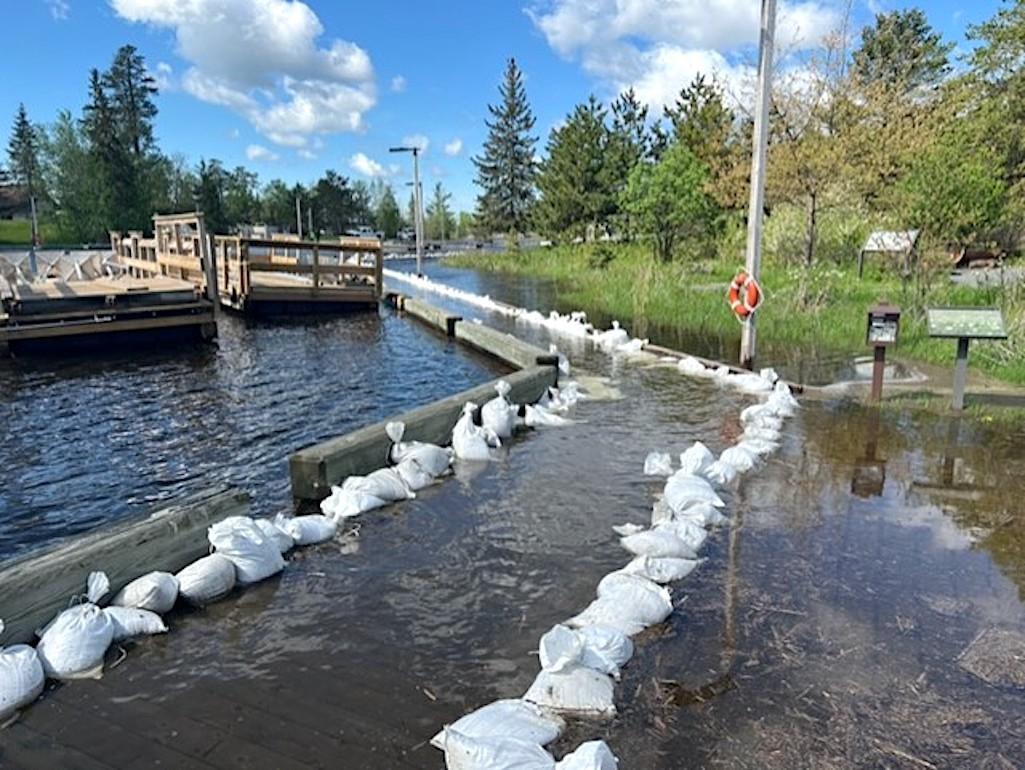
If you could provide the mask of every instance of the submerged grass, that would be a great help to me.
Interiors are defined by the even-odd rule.
[[[951,285],[943,268],[905,282],[895,272],[876,263],[867,264],[863,280],[858,279],[854,264],[820,264],[810,268],[781,265],[770,260],[764,265],[760,279],[768,298],[758,313],[759,339],[777,349],[793,347],[847,354],[869,352],[864,341],[867,309],[881,298],[899,304],[903,309],[898,350],[899,357],[944,365],[953,365],[955,341],[928,339],[924,308],[928,306],[1001,306],[1012,338],[1004,342],[973,343],[970,366],[1006,382],[1025,385],[1025,292],[1020,288],[974,288]],[[738,267],[736,260],[716,256],[665,263],[654,262],[649,246],[638,244],[569,245],[503,254],[467,254],[447,258],[447,264],[482,270],[555,279],[561,300],[594,315],[612,316],[632,325],[667,327],[698,334],[737,335],[738,325],[724,299],[725,289]]]

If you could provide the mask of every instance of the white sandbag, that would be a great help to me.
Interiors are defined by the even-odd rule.
[[[725,504],[705,478],[681,471],[677,471],[667,480],[663,493],[664,500],[674,512],[678,512],[693,504],[706,503],[721,509]]]
[[[337,520],[353,517],[365,512],[387,505],[387,501],[359,489],[346,489],[336,486],[332,486],[332,495],[321,501],[320,508],[323,513]]]
[[[337,533],[337,524],[334,518],[324,515],[307,515],[287,517],[279,513],[275,518],[274,522],[276,526],[289,534],[296,545],[303,546],[317,544],[331,539]]]
[[[597,345],[606,350],[613,350],[619,346],[629,342],[630,338],[626,330],[621,328],[619,322],[614,319],[611,329],[595,334],[593,338]]]
[[[643,531],[646,529],[643,525],[629,523],[618,525],[613,525],[612,528],[614,532],[622,536],[626,536],[638,533]]]
[[[114,597],[111,601],[111,605],[121,607],[131,607],[150,611],[158,614],[163,614],[169,611],[174,605],[177,599],[179,588],[177,579],[171,574],[166,572],[154,571],[140,577],[124,586]]]
[[[351,476],[345,479],[342,485],[342,489],[356,491],[389,502],[396,502],[414,498],[415,494],[411,491],[397,471],[392,468],[382,468],[364,476]]]
[[[584,742],[574,751],[566,756],[560,761],[556,763],[556,770],[617,770],[620,763],[605,742],[601,740]]]
[[[758,423],[748,424],[743,433],[743,440],[749,440],[770,442],[778,445],[781,435],[779,430],[764,426]]]
[[[415,458],[423,469],[435,477],[440,476],[448,470],[451,464],[452,456],[452,449],[422,442],[402,442],[406,424],[400,421],[386,423],[386,433],[394,444],[389,451],[389,459],[397,465],[409,458]]]
[[[87,602],[70,607],[57,615],[42,634],[36,650],[46,676],[57,679],[101,678],[104,655],[112,640],[113,634],[113,622],[96,603],[109,591],[109,581],[103,572],[92,572],[87,580]]]
[[[217,552],[231,560],[236,569],[236,579],[239,584],[244,585],[261,581],[283,570],[285,563],[275,542],[265,535],[261,529],[254,524],[251,518],[244,516],[232,516],[212,525],[208,530],[208,540]]]
[[[202,606],[213,602],[225,596],[234,588],[236,581],[236,570],[233,562],[225,556],[215,553],[196,560],[176,574],[179,584],[179,595],[186,601],[197,606]]]
[[[619,345],[614,348],[615,352],[625,354],[635,354],[643,352],[643,348],[649,344],[649,339],[632,338],[628,341]]]
[[[556,345],[549,343],[549,353],[558,357],[558,367],[560,375],[567,377],[569,377],[571,373],[570,363],[567,357],[559,351]]]
[[[35,649],[28,645],[18,644],[0,648],[0,724],[16,712],[36,700],[42,692],[45,684],[45,676],[42,664],[38,657]],[[0,636],[4,631],[4,623],[0,619]]]
[[[630,574],[640,576],[659,584],[665,584],[686,578],[702,561],[698,559],[664,558],[656,558],[644,556],[637,556],[620,571],[626,574]]]
[[[766,393],[772,390],[772,384],[763,379],[759,375],[752,373],[735,374],[729,378],[728,383],[733,387],[743,392],[755,394]]]
[[[692,475],[700,475],[714,462],[715,457],[705,444],[699,441],[695,441],[687,450],[680,454],[680,461],[681,465],[680,472]]]
[[[411,455],[395,466],[395,469],[407,487],[414,492],[425,488],[434,483],[435,477],[422,466],[415,456]]]
[[[633,644],[627,636],[612,628],[600,626],[587,626],[577,629],[560,624],[555,626],[540,639],[539,646],[539,656],[541,665],[544,670],[555,672],[563,671],[573,666],[583,666],[618,678],[620,669],[633,655]]]
[[[572,424],[574,422],[539,405],[525,405],[524,425],[531,427],[559,427]]]
[[[165,633],[169,630],[159,615],[153,611],[126,606],[115,606],[111,605],[102,610],[109,617],[113,625],[113,632],[112,641],[116,642],[135,637]]]
[[[746,437],[735,446],[757,457],[761,457],[771,454],[779,448],[779,443],[762,439]]]
[[[477,739],[498,738],[511,738],[543,746],[557,739],[564,728],[564,722],[556,716],[546,713],[538,705],[519,699],[505,699],[492,702],[460,718],[436,734],[429,743],[436,748],[444,750],[445,730],[452,730],[462,735]]]
[[[779,379],[778,373],[772,368],[762,368],[759,372],[759,376],[771,386],[775,385]]]
[[[609,715],[615,714],[613,680],[606,674],[581,666],[574,666],[562,671],[556,672],[541,670],[523,698],[540,706],[558,713]]]
[[[639,556],[649,556],[659,558],[680,558],[693,559],[697,557],[696,551],[674,533],[660,528],[655,528],[620,538],[621,545],[630,552]]]
[[[663,452],[652,451],[646,457],[644,461],[643,471],[644,475],[653,476],[670,476],[673,474],[672,459],[668,453]]]
[[[641,632],[649,625],[641,620],[630,607],[626,606],[616,597],[598,598],[593,601],[581,612],[565,621],[562,624],[574,629],[582,629],[590,627],[600,627],[613,629],[621,634],[629,637]]]
[[[462,734],[450,728],[445,728],[442,740],[447,770],[555,770],[555,760],[537,743],[502,737],[477,738]]]
[[[663,518],[673,518],[677,520],[686,521],[703,527],[714,526],[728,523],[729,519],[713,506],[707,503],[698,503],[689,506],[684,510],[678,513],[674,513],[670,516]],[[653,526],[660,522],[653,520]]]
[[[260,519],[255,519],[254,522],[263,532],[268,537],[277,545],[280,553],[284,554],[295,545],[295,539],[286,531],[277,526],[274,521],[264,518]]]
[[[745,473],[751,470],[757,464],[757,456],[751,452],[738,445],[726,449],[721,454],[718,461],[721,465],[726,465],[730,466],[738,473]]]
[[[731,483],[738,476],[738,471],[734,466],[721,462],[721,460],[716,460],[705,472],[705,477],[711,482],[720,486],[725,486]]]
[[[664,496],[659,496],[653,505],[652,509],[651,524],[653,526],[663,520],[671,518],[676,514],[665,500]],[[641,531],[645,528],[639,528],[635,531]],[[631,533],[619,533],[622,534],[633,534]]]
[[[672,603],[668,589],[642,576],[626,574],[619,572],[612,572],[603,577],[597,588],[598,598],[614,600],[629,606],[634,617],[649,626],[662,622],[672,611]]]
[[[487,439],[484,434],[473,422],[473,413],[477,406],[469,401],[464,407],[463,413],[453,428],[452,443],[455,456],[463,460],[478,461],[486,461],[491,459],[490,447]]]
[[[678,361],[677,367],[679,372],[687,376],[703,378],[710,378],[714,372],[696,359],[690,356],[685,356]]]
[[[796,411],[799,406],[799,402],[794,397],[790,388],[785,382],[780,381],[776,383],[772,393],[767,402],[774,411],[781,416],[792,416]]]
[[[510,385],[504,380],[500,380],[495,384],[495,389],[498,395],[484,404],[481,410],[481,420],[483,427],[489,429],[500,439],[507,439],[512,437],[516,418],[516,409],[506,398],[511,389]]]
[[[701,548],[708,536],[708,531],[701,525],[687,519],[674,517],[660,522],[652,529],[656,531],[670,532],[682,541],[689,548],[696,553]]]

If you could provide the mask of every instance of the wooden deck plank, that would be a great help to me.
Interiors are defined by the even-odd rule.
[[[57,768],[64,770],[115,770],[111,765],[73,748],[64,745],[51,736],[41,733],[22,723],[17,723],[4,731],[0,743],[0,767],[22,770],[53,770]]]
[[[83,281],[49,281],[41,283],[17,284],[12,288],[15,298],[25,300],[80,298],[114,295],[136,294],[148,291],[157,292],[171,292],[178,291],[194,293],[195,287],[191,282],[165,276],[153,276],[142,279],[124,276],[116,278],[105,278]]]

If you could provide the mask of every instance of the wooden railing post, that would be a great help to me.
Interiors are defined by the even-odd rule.
[[[320,283],[319,262],[319,246],[314,244],[313,251],[313,284],[314,294],[318,291]]]
[[[377,298],[380,299],[383,294],[383,289],[382,285],[383,281],[383,251],[379,245],[375,253],[375,271],[374,275],[375,285],[375,293]]]

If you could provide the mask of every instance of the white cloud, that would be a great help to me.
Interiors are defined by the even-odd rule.
[[[237,140],[240,136],[240,132],[238,128],[232,128],[229,133],[229,138],[233,140]]]
[[[412,135],[408,135],[403,138],[402,143],[405,146],[414,147],[418,147],[421,152],[426,152],[429,145],[429,139],[425,136],[421,134],[414,134]]]
[[[391,79],[391,91],[398,93],[404,92],[406,90],[407,82],[403,76],[397,75]]]
[[[349,158],[349,164],[352,169],[358,173],[368,177],[375,178],[388,176],[392,173],[390,169],[386,169],[382,164],[370,158],[362,152],[358,152]]]
[[[526,11],[553,49],[566,59],[579,61],[584,69],[614,92],[633,86],[642,100],[658,114],[698,73],[716,77],[730,91],[736,92],[752,73],[752,67],[742,62],[747,58],[753,61],[759,34],[759,3],[746,0],[549,0],[543,5]],[[839,25],[840,15],[829,0],[792,0],[781,2],[777,17],[777,45],[780,51],[792,53],[815,47]]]
[[[339,39],[318,42],[325,30],[315,12],[301,0],[108,0],[116,13],[126,20],[171,29],[175,35],[178,54],[192,65],[181,78],[182,88],[196,98],[234,110],[245,117],[259,132],[277,144],[297,148],[306,146],[317,135],[364,130],[364,114],[375,105],[376,97],[373,68],[368,54],[356,44]]]
[[[155,69],[149,73],[153,78],[156,86],[160,92],[172,91],[176,88],[176,84],[172,66],[166,62],[161,61],[157,63]]]
[[[318,157],[317,153],[312,150],[308,148],[301,148],[296,151],[296,153],[301,159],[310,161],[314,160]]]
[[[461,138],[456,138],[444,145],[444,154],[455,157],[461,154],[463,147],[463,142]]]
[[[249,144],[246,149],[246,157],[251,161],[272,162],[278,160],[279,156],[264,146],[256,144]]]
[[[49,6],[52,17],[56,20],[62,21],[68,19],[70,12],[70,4],[65,0],[46,0],[47,5]]]

